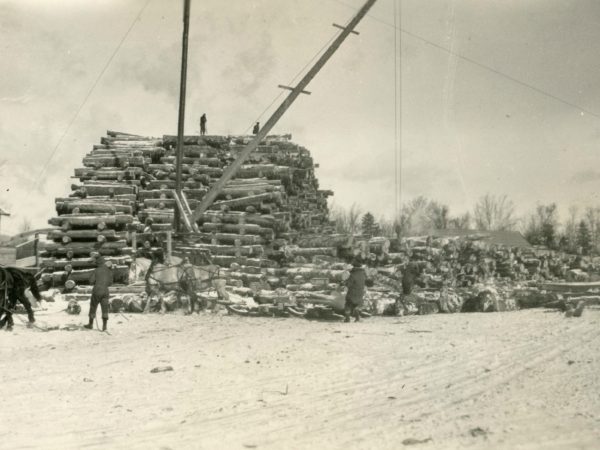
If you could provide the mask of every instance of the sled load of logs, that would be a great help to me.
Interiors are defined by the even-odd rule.
[[[192,211],[252,137],[248,136],[188,136],[184,138],[182,168],[183,196],[175,195],[175,136],[147,137],[109,131],[75,169],[71,195],[55,199],[56,213],[48,222],[56,227],[46,235],[50,241],[42,251],[45,288],[58,288],[78,299],[90,298],[90,275],[94,271],[95,255],[102,255],[112,267],[116,284],[110,291],[115,295],[138,295],[144,291],[144,286],[130,284],[130,267],[141,247],[153,250],[165,246],[166,236],[173,236],[171,251],[173,256],[186,257],[195,265],[205,264],[208,259],[221,267],[220,276],[225,279],[229,291],[239,297],[251,299],[259,304],[297,307],[308,304],[339,310],[343,307],[342,290],[354,256],[361,255],[367,266],[368,277],[375,283],[369,290],[367,304],[371,313],[418,314],[445,312],[508,310],[538,304],[540,275],[549,265],[530,250],[489,247],[484,237],[388,239],[384,237],[338,234],[329,218],[327,200],[333,193],[319,188],[314,162],[308,150],[292,142],[290,135],[268,136],[250,156],[193,226],[193,232],[173,234],[176,209]],[[402,297],[401,274],[410,263],[420,270],[415,295]],[[493,283],[482,283],[482,278],[493,279]],[[289,314],[298,315],[298,309],[292,309]],[[564,276],[553,274],[555,280]]]

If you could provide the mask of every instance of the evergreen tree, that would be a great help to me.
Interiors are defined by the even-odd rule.
[[[361,223],[362,232],[364,235],[371,236],[377,235],[379,231],[379,226],[376,222],[374,217],[369,211],[363,215]]]

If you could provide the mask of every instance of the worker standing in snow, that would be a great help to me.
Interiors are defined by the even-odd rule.
[[[84,328],[89,329],[93,329],[93,321],[96,315],[98,305],[99,303],[101,307],[103,326],[101,331],[107,331],[107,325],[109,309],[109,286],[111,286],[113,282],[113,276],[112,271],[107,265],[103,257],[99,255],[96,260],[97,267],[92,275],[91,282],[93,285],[89,311],[89,321],[88,325],[84,325]]]
[[[360,309],[363,304],[363,299],[365,292],[365,287],[367,276],[365,271],[361,264],[361,260],[357,257],[353,263],[353,267],[350,272],[350,276],[346,282],[348,290],[346,294],[345,309],[344,308],[345,318],[345,322],[350,322],[350,318],[352,315],[357,323],[360,319]]]

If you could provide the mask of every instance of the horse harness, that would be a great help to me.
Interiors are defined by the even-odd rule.
[[[220,270],[217,265],[217,271],[212,271],[201,266],[192,266],[190,263],[189,267],[185,267],[179,272],[178,270],[178,279],[175,283],[179,286],[182,281],[196,281],[195,275],[194,277],[190,276],[188,269],[193,268],[197,268],[209,274],[209,278],[206,281],[210,283],[215,277],[218,278]],[[155,267],[154,260],[148,269],[148,273],[146,275],[146,283],[150,278],[162,287],[166,284],[151,275],[153,275],[153,273],[157,273],[174,268],[180,268],[188,263],[182,262],[176,265],[166,266],[165,264],[164,268],[154,271]]]

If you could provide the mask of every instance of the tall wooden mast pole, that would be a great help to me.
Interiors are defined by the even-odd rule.
[[[352,33],[357,34],[354,30],[356,26],[367,13],[377,0],[368,0],[346,27],[333,24],[343,30],[340,34],[301,80],[296,87],[292,88],[290,93],[283,102],[263,126],[251,142],[242,150],[234,161],[226,168],[221,177],[204,197],[192,215],[193,222],[197,221],[200,217],[214,201],[225,185],[235,174],[251,152],[257,148],[262,139],[264,139],[273,127],[295,100],[302,93],[306,93],[305,89],[310,82],[326,63],[348,36]]]
[[[182,51],[181,67],[180,90],[179,107],[176,163],[176,195],[181,197],[183,147],[185,112],[187,66],[188,41],[189,29],[189,24],[190,6],[191,0],[184,0],[183,28]],[[181,213],[178,208],[175,208],[175,227],[176,231],[180,231],[181,225]]]

